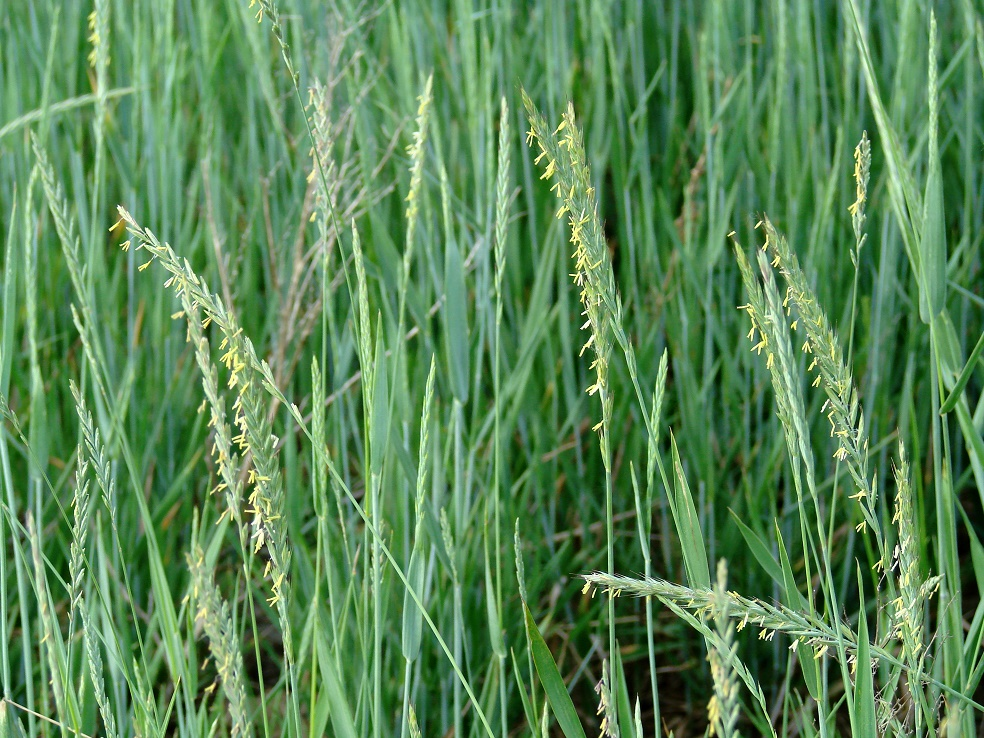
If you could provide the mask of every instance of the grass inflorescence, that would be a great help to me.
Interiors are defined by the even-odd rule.
[[[755,3],[307,3],[300,0],[169,3],[73,0],[11,4],[0,17],[0,214],[0,584],[0,735],[56,736],[514,736],[972,736],[984,713],[982,335],[980,155],[984,33],[971,5]]]

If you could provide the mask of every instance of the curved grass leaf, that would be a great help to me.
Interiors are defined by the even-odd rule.
[[[566,738],[586,738],[570,696],[556,663],[536,625],[528,606],[524,601],[523,605],[532,654],[536,670],[550,706]]]

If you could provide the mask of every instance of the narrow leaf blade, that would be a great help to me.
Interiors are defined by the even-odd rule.
[[[536,670],[550,706],[566,738],[586,738],[570,696],[557,666],[536,624],[528,607],[524,601],[524,608],[527,631],[529,635],[532,655]]]

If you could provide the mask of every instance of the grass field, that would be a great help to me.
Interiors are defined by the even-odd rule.
[[[301,0],[13,0],[0,7],[0,685],[0,737],[13,736],[670,736],[970,736],[984,734],[984,270],[984,24],[976,3],[773,0],[767,3],[429,1],[366,3]]]

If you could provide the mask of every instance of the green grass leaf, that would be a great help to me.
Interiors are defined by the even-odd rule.
[[[873,667],[871,658],[867,624],[864,609],[865,598],[863,588],[863,577],[858,566],[859,595],[862,608],[859,614],[858,633],[858,646],[854,690],[855,722],[853,726],[854,735],[861,736],[877,736],[877,724],[875,710],[875,699],[873,677]]]
[[[944,415],[952,411],[955,407],[976,367],[978,361],[984,351],[984,333],[982,333],[955,383],[954,383],[949,395],[940,408],[940,414]]]
[[[529,608],[524,601],[523,605],[527,632],[529,636],[532,654],[536,670],[550,706],[566,738],[586,738],[570,696],[556,663],[537,627]]]
[[[682,465],[674,435],[671,431],[671,445],[674,474],[674,499],[671,510],[680,540],[688,579],[692,587],[710,589],[710,580],[708,562],[696,508]]]
[[[466,293],[463,263],[459,249],[453,239],[448,238],[445,244],[445,287],[446,301],[443,312],[444,316],[449,375],[453,394],[458,401],[465,405],[468,399],[469,355]]]

